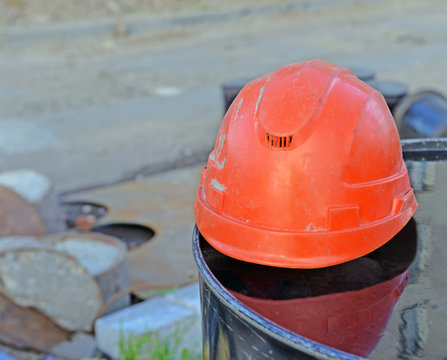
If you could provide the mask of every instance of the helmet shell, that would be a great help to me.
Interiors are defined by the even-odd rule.
[[[287,66],[247,84],[238,95],[226,114],[220,128],[214,149],[210,154],[207,166],[202,172],[201,182],[194,207],[197,226],[207,241],[220,252],[240,260],[274,266],[296,268],[316,268],[338,264],[367,254],[390,240],[409,220],[418,207],[402,156],[399,136],[392,116],[381,94],[355,77],[352,72],[319,59]]]

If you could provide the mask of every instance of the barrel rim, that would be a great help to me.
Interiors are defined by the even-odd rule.
[[[294,333],[261,316],[242,303],[220,284],[207,265],[200,250],[200,231],[195,223],[193,233],[193,255],[199,270],[199,278],[206,283],[213,293],[228,309],[245,322],[253,326],[262,332],[267,334],[280,342],[284,343],[292,348],[302,352],[311,356],[317,356],[321,359],[365,360],[365,358],[329,347]]]

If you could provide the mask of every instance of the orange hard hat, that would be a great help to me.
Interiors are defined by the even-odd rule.
[[[416,202],[402,155],[399,136],[391,114],[381,94],[355,77],[350,71],[320,60],[313,60],[282,67],[275,72],[250,82],[239,93],[223,119],[214,148],[209,157],[207,166],[202,172],[201,182],[194,207],[197,226],[207,241],[220,252],[240,260],[273,266],[296,268],[316,268],[338,264],[367,254],[390,240],[409,220],[417,208]]]

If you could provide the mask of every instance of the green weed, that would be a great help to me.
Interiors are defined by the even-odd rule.
[[[151,298],[155,296],[165,295],[178,289],[180,287],[178,286],[174,286],[166,288],[150,290],[139,294],[139,297],[142,299],[147,299]]]
[[[125,337],[121,330],[119,343],[120,355],[119,360],[170,360],[174,359],[179,360],[204,360],[202,355],[196,355],[190,350],[186,348],[180,349],[180,345],[185,333],[189,327],[185,327],[184,329],[175,333],[171,341],[162,339],[159,333],[153,334],[155,335],[146,334],[142,336],[129,335]]]

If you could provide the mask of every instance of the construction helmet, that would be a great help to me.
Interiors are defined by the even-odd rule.
[[[338,264],[364,255],[383,245],[402,229],[418,208],[402,156],[399,136],[391,114],[381,94],[355,77],[351,71],[320,60],[313,60],[282,67],[277,71],[252,81],[243,88],[225,115],[218,134],[214,150],[210,153],[207,166],[202,172],[201,181],[194,207],[197,226],[207,241],[220,252],[237,259],[272,266],[296,268],[316,268]]]

